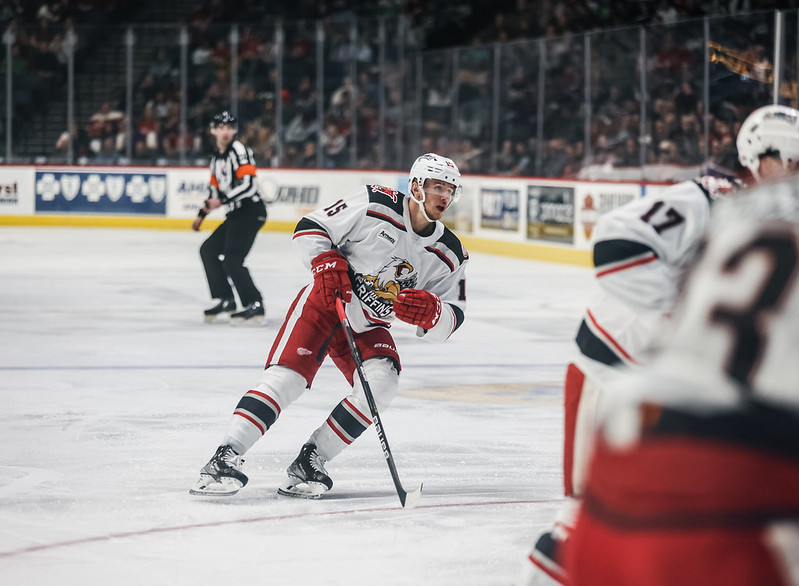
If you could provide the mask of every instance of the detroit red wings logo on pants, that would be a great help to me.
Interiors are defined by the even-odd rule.
[[[310,288],[306,287],[298,295],[289,310],[288,315],[274,342],[267,361],[267,366],[277,364],[288,367],[303,376],[310,386],[325,357],[329,356],[352,386],[355,367],[344,335],[340,328],[338,317],[333,309],[324,305],[318,297],[310,294]],[[370,358],[383,357],[389,358],[399,371],[401,367],[395,343],[388,329],[384,327],[375,327],[365,332],[356,334],[356,341],[364,361]]]

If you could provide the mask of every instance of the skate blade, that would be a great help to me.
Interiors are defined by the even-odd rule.
[[[235,479],[229,478],[224,478],[218,481],[209,476],[201,476],[195,485],[189,490],[189,494],[201,496],[231,496],[236,494],[243,486],[241,482]]]
[[[258,327],[265,326],[267,322],[265,317],[254,317],[249,319],[237,318],[231,318],[230,322],[232,326],[241,327]]]
[[[204,315],[204,322],[209,324],[214,323],[229,323],[231,320],[229,313],[222,313],[224,314],[210,315]]]
[[[315,482],[299,482],[295,480],[291,480],[277,489],[278,494],[295,498],[314,499],[319,498],[329,490],[324,484]]]

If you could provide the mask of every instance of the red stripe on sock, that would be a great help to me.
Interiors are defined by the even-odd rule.
[[[340,438],[343,441],[349,446],[353,441],[346,436],[332,423],[329,418],[326,422],[330,427]]]
[[[265,430],[255,419],[244,413],[239,411],[234,411],[234,415],[237,415],[244,418],[257,427],[262,435],[265,435]]]
[[[265,399],[274,407],[276,411],[278,416],[280,415],[281,411],[280,407],[274,399],[266,394],[259,391],[253,390],[249,390],[247,394],[252,394],[256,395]]]
[[[344,401],[349,408],[357,415],[362,419],[364,423],[368,426],[372,424],[372,420],[355,407],[348,399],[344,399]]]

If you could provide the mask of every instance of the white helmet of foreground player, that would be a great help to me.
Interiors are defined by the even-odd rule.
[[[424,210],[424,204],[426,197],[424,190],[425,180],[430,179],[440,180],[453,185],[454,189],[450,201],[450,205],[460,198],[462,190],[460,179],[460,173],[456,165],[451,159],[432,153],[427,153],[417,158],[410,170],[408,186],[409,194],[419,205],[427,220],[431,221]],[[420,200],[414,195],[412,187],[414,182],[417,182],[421,196]]]
[[[749,169],[755,179],[759,181],[767,178],[762,176],[760,166],[761,158],[765,156],[772,156],[781,160],[783,167],[788,170],[795,166],[799,161],[799,111],[790,107],[779,105],[769,105],[758,109],[752,112],[743,123],[737,137],[737,147],[740,161],[743,166]]]

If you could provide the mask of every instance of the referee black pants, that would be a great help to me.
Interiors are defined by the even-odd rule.
[[[257,234],[266,221],[266,209],[263,202],[254,202],[246,205],[229,213],[224,221],[205,241],[200,248],[200,254],[207,278],[212,298],[227,299],[234,299],[232,284],[238,293],[241,304],[245,307],[256,301],[262,302],[262,295],[254,283],[249,271],[244,265],[244,261],[253,246]]]

